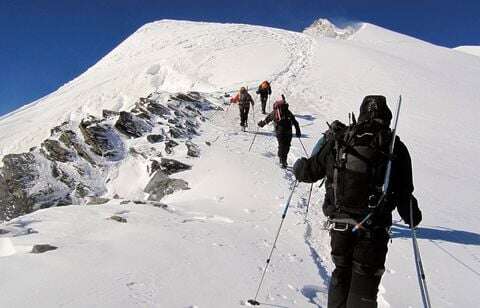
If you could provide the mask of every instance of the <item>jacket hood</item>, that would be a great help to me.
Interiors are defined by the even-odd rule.
[[[387,104],[385,96],[379,95],[369,95],[364,98],[360,108],[360,112],[358,120],[359,122],[363,122],[371,120],[375,120],[382,123],[387,126],[389,126],[392,118],[392,113]]]

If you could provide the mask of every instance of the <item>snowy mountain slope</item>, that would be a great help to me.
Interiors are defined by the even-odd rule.
[[[424,213],[424,220],[418,234],[434,307],[475,307],[480,303],[474,296],[480,274],[480,231],[476,219],[480,214],[476,203],[480,196],[477,172],[480,151],[477,120],[480,97],[480,61],[476,58],[368,24],[360,25],[355,33],[339,38],[324,37],[322,30],[297,33],[262,27],[167,21],[161,21],[144,26],[88,71],[54,93],[0,120],[1,155],[28,149],[47,137],[51,128],[66,119],[77,120],[89,113],[98,114],[102,109],[127,110],[139,97],[155,91],[180,91],[193,90],[222,93],[242,85],[254,86],[262,79],[271,79],[274,95],[285,94],[302,127],[306,149],[311,149],[328,122],[337,119],[347,121],[347,112],[357,111],[363,96],[375,93],[386,94],[392,108],[398,95],[403,94],[404,101],[398,132],[412,154],[416,194]],[[0,285],[11,297],[0,299],[2,306],[28,306],[35,301],[53,307],[64,305],[79,307],[97,304],[104,307],[124,306],[183,307],[233,307],[252,296],[280,218],[290,180],[275,167],[276,142],[267,128],[258,135],[252,151],[247,151],[253,135],[237,131],[238,114],[234,107],[211,115],[196,143],[208,141],[213,145],[204,149],[202,157],[194,162],[192,170],[177,174],[191,184],[191,190],[176,193],[164,199],[173,213],[152,207],[132,204],[120,205],[115,201],[97,208],[73,207],[42,210],[17,220],[17,231],[23,234],[28,226],[39,232],[3,240],[3,255],[12,254],[10,241],[17,253],[0,259],[10,266],[4,271],[10,282]],[[309,186],[301,185],[295,194],[260,300],[275,305],[290,307],[325,306],[330,265],[327,233],[321,230],[322,217],[320,209],[324,189],[315,188],[309,223],[303,221],[304,205]],[[420,307],[420,302],[408,233],[400,224],[395,226],[379,302],[381,307]],[[58,250],[37,256],[22,253],[34,244],[44,242],[59,246]],[[128,222],[122,225],[104,219],[124,209]],[[295,139],[289,159],[290,163],[305,154]],[[27,289],[43,286],[25,300],[20,293],[27,282]],[[128,190],[128,175],[114,188]],[[85,273],[77,264],[83,264],[88,259],[91,270]],[[56,276],[63,270],[74,271],[72,277]],[[54,295],[49,290],[53,285],[62,291]],[[17,268],[29,269],[19,275]]]
[[[459,46],[452,49],[456,50],[469,54],[477,56],[480,56],[480,46]]]

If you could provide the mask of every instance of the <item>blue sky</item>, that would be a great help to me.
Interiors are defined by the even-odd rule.
[[[336,22],[366,21],[440,45],[451,47],[461,45],[480,45],[480,1],[405,0],[401,1],[387,0],[328,0],[263,0],[259,1],[247,0],[228,1],[216,0],[159,0],[155,1],[141,0],[134,1],[116,0],[65,0],[61,1],[39,0],[0,0],[0,116],[53,91],[63,84],[74,78],[90,67],[138,28],[148,22],[165,18],[205,21],[249,23],[300,31],[321,16]]]

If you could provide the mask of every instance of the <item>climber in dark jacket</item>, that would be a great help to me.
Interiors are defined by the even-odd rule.
[[[262,111],[263,114],[266,114],[266,105],[268,98],[272,93],[271,87],[269,82],[267,81],[263,81],[259,86],[256,92],[256,93],[260,95]]]
[[[251,96],[248,92],[245,87],[241,87],[240,91],[239,92],[236,96],[231,99],[231,103],[238,103],[239,107],[240,115],[240,125],[244,131],[247,126],[248,126],[248,116],[250,107],[250,103],[254,107],[254,102]]]
[[[389,185],[385,201],[378,206],[387,163],[388,149],[392,135],[389,128],[392,115],[386,103],[385,96],[366,96],[361,105],[358,123],[353,124],[349,130],[343,123],[336,121],[331,124],[329,129],[319,141],[310,158],[301,158],[294,164],[293,171],[297,181],[312,183],[325,177],[326,191],[323,206],[323,213],[328,217],[330,224],[331,248],[332,259],[335,266],[330,283],[328,297],[328,308],[370,308],[377,307],[377,298],[378,288],[384,269],[389,237],[388,229],[392,224],[392,211],[396,209],[406,224],[416,226],[420,223],[422,216],[415,198],[412,194],[414,189],[413,185],[411,159],[406,146],[397,136],[395,140]],[[373,210],[368,205],[378,205],[373,215],[359,231],[351,232],[354,226]],[[367,146],[359,146],[361,138],[371,138],[384,152],[371,150],[374,143],[370,140]],[[355,139],[356,146],[346,143]],[[410,208],[412,208],[413,221],[410,221]],[[366,180],[362,178],[362,174],[370,178]],[[387,140],[382,142],[379,138]],[[372,156],[366,158],[371,152]]]
[[[289,107],[283,96],[274,103],[272,112],[268,114],[266,118],[258,123],[258,126],[262,127],[269,123],[273,121],[277,139],[278,143],[278,155],[282,169],[287,167],[287,158],[290,148],[292,137],[292,125],[295,126],[296,134],[297,138],[301,136],[301,133],[299,125],[295,117],[288,108]]]

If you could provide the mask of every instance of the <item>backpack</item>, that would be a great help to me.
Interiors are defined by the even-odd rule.
[[[388,149],[391,137],[391,132],[389,128],[377,122],[362,122],[349,126],[341,133],[337,133],[334,137],[333,151],[334,155],[334,163],[332,183],[333,195],[333,200],[336,208],[352,214],[364,214],[368,212],[370,207],[375,206],[382,192],[382,188],[385,174],[386,167],[388,163]]]
[[[284,101],[286,100],[280,99],[282,100],[278,100],[273,104],[274,120],[276,124],[277,124],[283,121],[288,120],[288,104]]]

